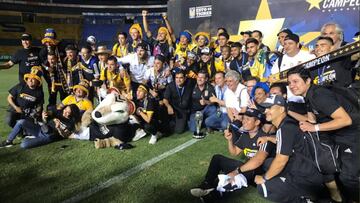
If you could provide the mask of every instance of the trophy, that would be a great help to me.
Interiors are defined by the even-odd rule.
[[[195,120],[196,130],[193,135],[193,138],[200,139],[204,138],[205,136],[205,135],[202,131],[201,133],[201,128],[203,120],[203,115],[201,111],[197,111],[195,114]]]

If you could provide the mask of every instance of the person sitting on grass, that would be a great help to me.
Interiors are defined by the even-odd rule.
[[[77,125],[81,120],[79,108],[74,104],[66,105],[59,110],[57,110],[54,112],[43,112],[42,115],[43,123],[36,124],[30,120],[22,119],[18,121],[13,129],[8,136],[7,140],[1,144],[1,147],[5,147],[12,146],[13,141],[20,132],[24,130],[30,135],[36,138],[25,138],[20,145],[22,149],[27,149],[36,147],[40,146],[66,138],[72,134],[75,130]]]
[[[93,105],[91,101],[87,98],[89,92],[88,90],[89,84],[87,80],[82,80],[79,84],[74,86],[73,88],[74,94],[67,96],[61,103],[58,107],[58,109],[60,109],[67,105],[74,104],[76,104],[78,107],[82,115],[85,111],[92,111],[93,109]]]
[[[196,197],[203,197],[211,193],[216,187],[218,183],[218,175],[221,171],[230,178],[231,185],[229,185],[232,189],[239,188],[253,182],[255,175],[262,174],[261,166],[275,147],[274,144],[266,142],[257,146],[257,139],[266,135],[261,129],[262,122],[264,119],[264,115],[256,109],[248,108],[244,114],[242,121],[242,127],[231,132],[229,130],[225,130],[224,135],[228,142],[228,148],[231,155],[236,156],[242,154],[245,158],[245,162],[223,156],[224,155],[217,154],[213,156],[209,166],[204,180],[199,187],[190,190],[191,194]],[[242,176],[242,181],[247,183],[245,184],[240,184],[235,180]],[[238,176],[239,174],[243,175]]]
[[[41,79],[41,67],[37,66],[33,66],[31,72],[24,75],[25,84],[21,83],[17,84],[9,90],[9,94],[7,98],[10,107],[7,114],[6,118],[6,122],[10,127],[14,127],[17,121],[21,119],[30,118],[35,120],[41,117],[41,113],[44,100],[44,95],[41,84],[42,80]]]

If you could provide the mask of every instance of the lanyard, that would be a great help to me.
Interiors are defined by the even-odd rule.
[[[176,88],[178,94],[181,100],[185,87],[182,87],[181,89],[181,93],[179,88],[177,85]]]
[[[239,72],[240,72],[241,75],[242,73],[242,65],[241,67],[238,63],[238,61],[239,60],[235,59],[236,64]],[[245,59],[245,58],[243,54],[241,52],[242,57],[241,61],[242,59],[242,63],[241,63],[243,66]]]
[[[220,87],[218,87],[217,90],[217,95],[220,100],[223,100],[224,96],[224,92],[222,91]]]

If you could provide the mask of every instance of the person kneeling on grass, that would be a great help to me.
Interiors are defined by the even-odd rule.
[[[21,148],[27,149],[36,147],[40,146],[66,138],[75,131],[77,125],[80,121],[80,115],[79,108],[74,104],[64,106],[61,110],[53,112],[43,112],[42,115],[43,123],[36,124],[28,120],[22,119],[17,122],[13,129],[10,133],[6,141],[1,145],[3,146],[10,145],[6,143],[12,143],[21,130],[25,130],[28,134],[36,138],[25,138],[21,144]]]
[[[147,133],[152,135],[149,141],[149,144],[154,144],[156,143],[160,133],[156,133],[158,132],[157,126],[159,126],[159,124],[156,115],[156,103],[154,99],[149,96],[148,91],[148,87],[142,84],[140,84],[137,90],[137,99],[136,106],[138,107],[136,111],[136,117],[140,124],[140,130],[138,129],[134,138],[133,137],[133,141],[136,141],[144,137]]]
[[[235,155],[243,154],[245,156],[246,162],[244,162],[226,157],[218,154],[213,156],[204,180],[199,187],[190,190],[191,194],[196,197],[202,197],[209,194],[216,188],[218,175],[220,171],[227,175],[226,178],[229,184],[222,186],[218,185],[217,189],[222,192],[225,191],[227,192],[239,189],[243,186],[246,187],[249,182],[251,183],[254,179],[255,175],[263,173],[262,172],[261,166],[265,160],[274,148],[274,144],[266,142],[258,146],[257,143],[258,138],[266,135],[261,129],[262,122],[264,119],[264,115],[256,109],[248,108],[244,114],[242,121],[242,127],[232,132],[225,130],[224,135],[228,142],[228,147],[230,154]]]

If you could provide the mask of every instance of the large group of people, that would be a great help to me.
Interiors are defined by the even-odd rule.
[[[314,50],[310,51],[300,43],[299,36],[289,29],[282,29],[278,34],[278,46],[274,51],[262,42],[264,36],[260,30],[241,32],[242,41],[232,42],[226,28],[219,28],[213,39],[208,32],[199,32],[194,35],[185,29],[176,37],[167,16],[163,16],[165,26],[159,27],[156,34],[151,32],[147,20],[148,11],[142,11],[143,24],[134,23],[127,32],[119,32],[116,36],[117,41],[110,51],[105,45],[97,45],[95,36],[89,36],[85,44],[68,44],[58,40],[55,29],[46,28],[41,48],[31,46],[32,37],[30,33],[22,33],[21,40],[23,48],[16,52],[9,61],[0,65],[0,69],[10,68],[15,64],[19,64],[19,83],[10,89],[8,97],[9,108],[6,121],[13,129],[0,147],[11,147],[16,136],[21,135],[26,136],[21,145],[25,149],[39,146],[61,139],[72,137],[77,130],[83,113],[91,111],[104,99],[111,89],[116,89],[121,97],[134,102],[137,107],[134,116],[140,122],[133,141],[150,134],[149,144],[155,144],[160,137],[174,133],[180,134],[188,130],[194,133],[194,138],[201,139],[214,131],[222,132],[228,143],[229,152],[233,155],[244,155],[241,161],[218,155],[213,156],[204,180],[198,187],[191,190],[192,195],[203,198],[218,191],[218,173],[225,173],[229,178],[231,187],[222,191],[231,191],[245,183],[256,185],[260,194],[271,201],[280,202],[300,202],[328,196],[333,202],[358,201],[359,193],[359,109],[343,95],[333,92],[329,86],[346,89],[356,82],[359,76],[356,67],[359,55],[346,56],[326,65],[309,70],[295,67],[300,64],[337,49],[346,44],[343,40],[343,31],[337,23],[324,24]],[[304,159],[314,157],[307,147],[305,132],[318,133],[320,141],[337,149],[340,172],[326,175]],[[276,82],[276,74],[289,69],[286,82]],[[42,85],[44,77],[49,95],[46,109]],[[199,129],[205,132],[200,134]]]

